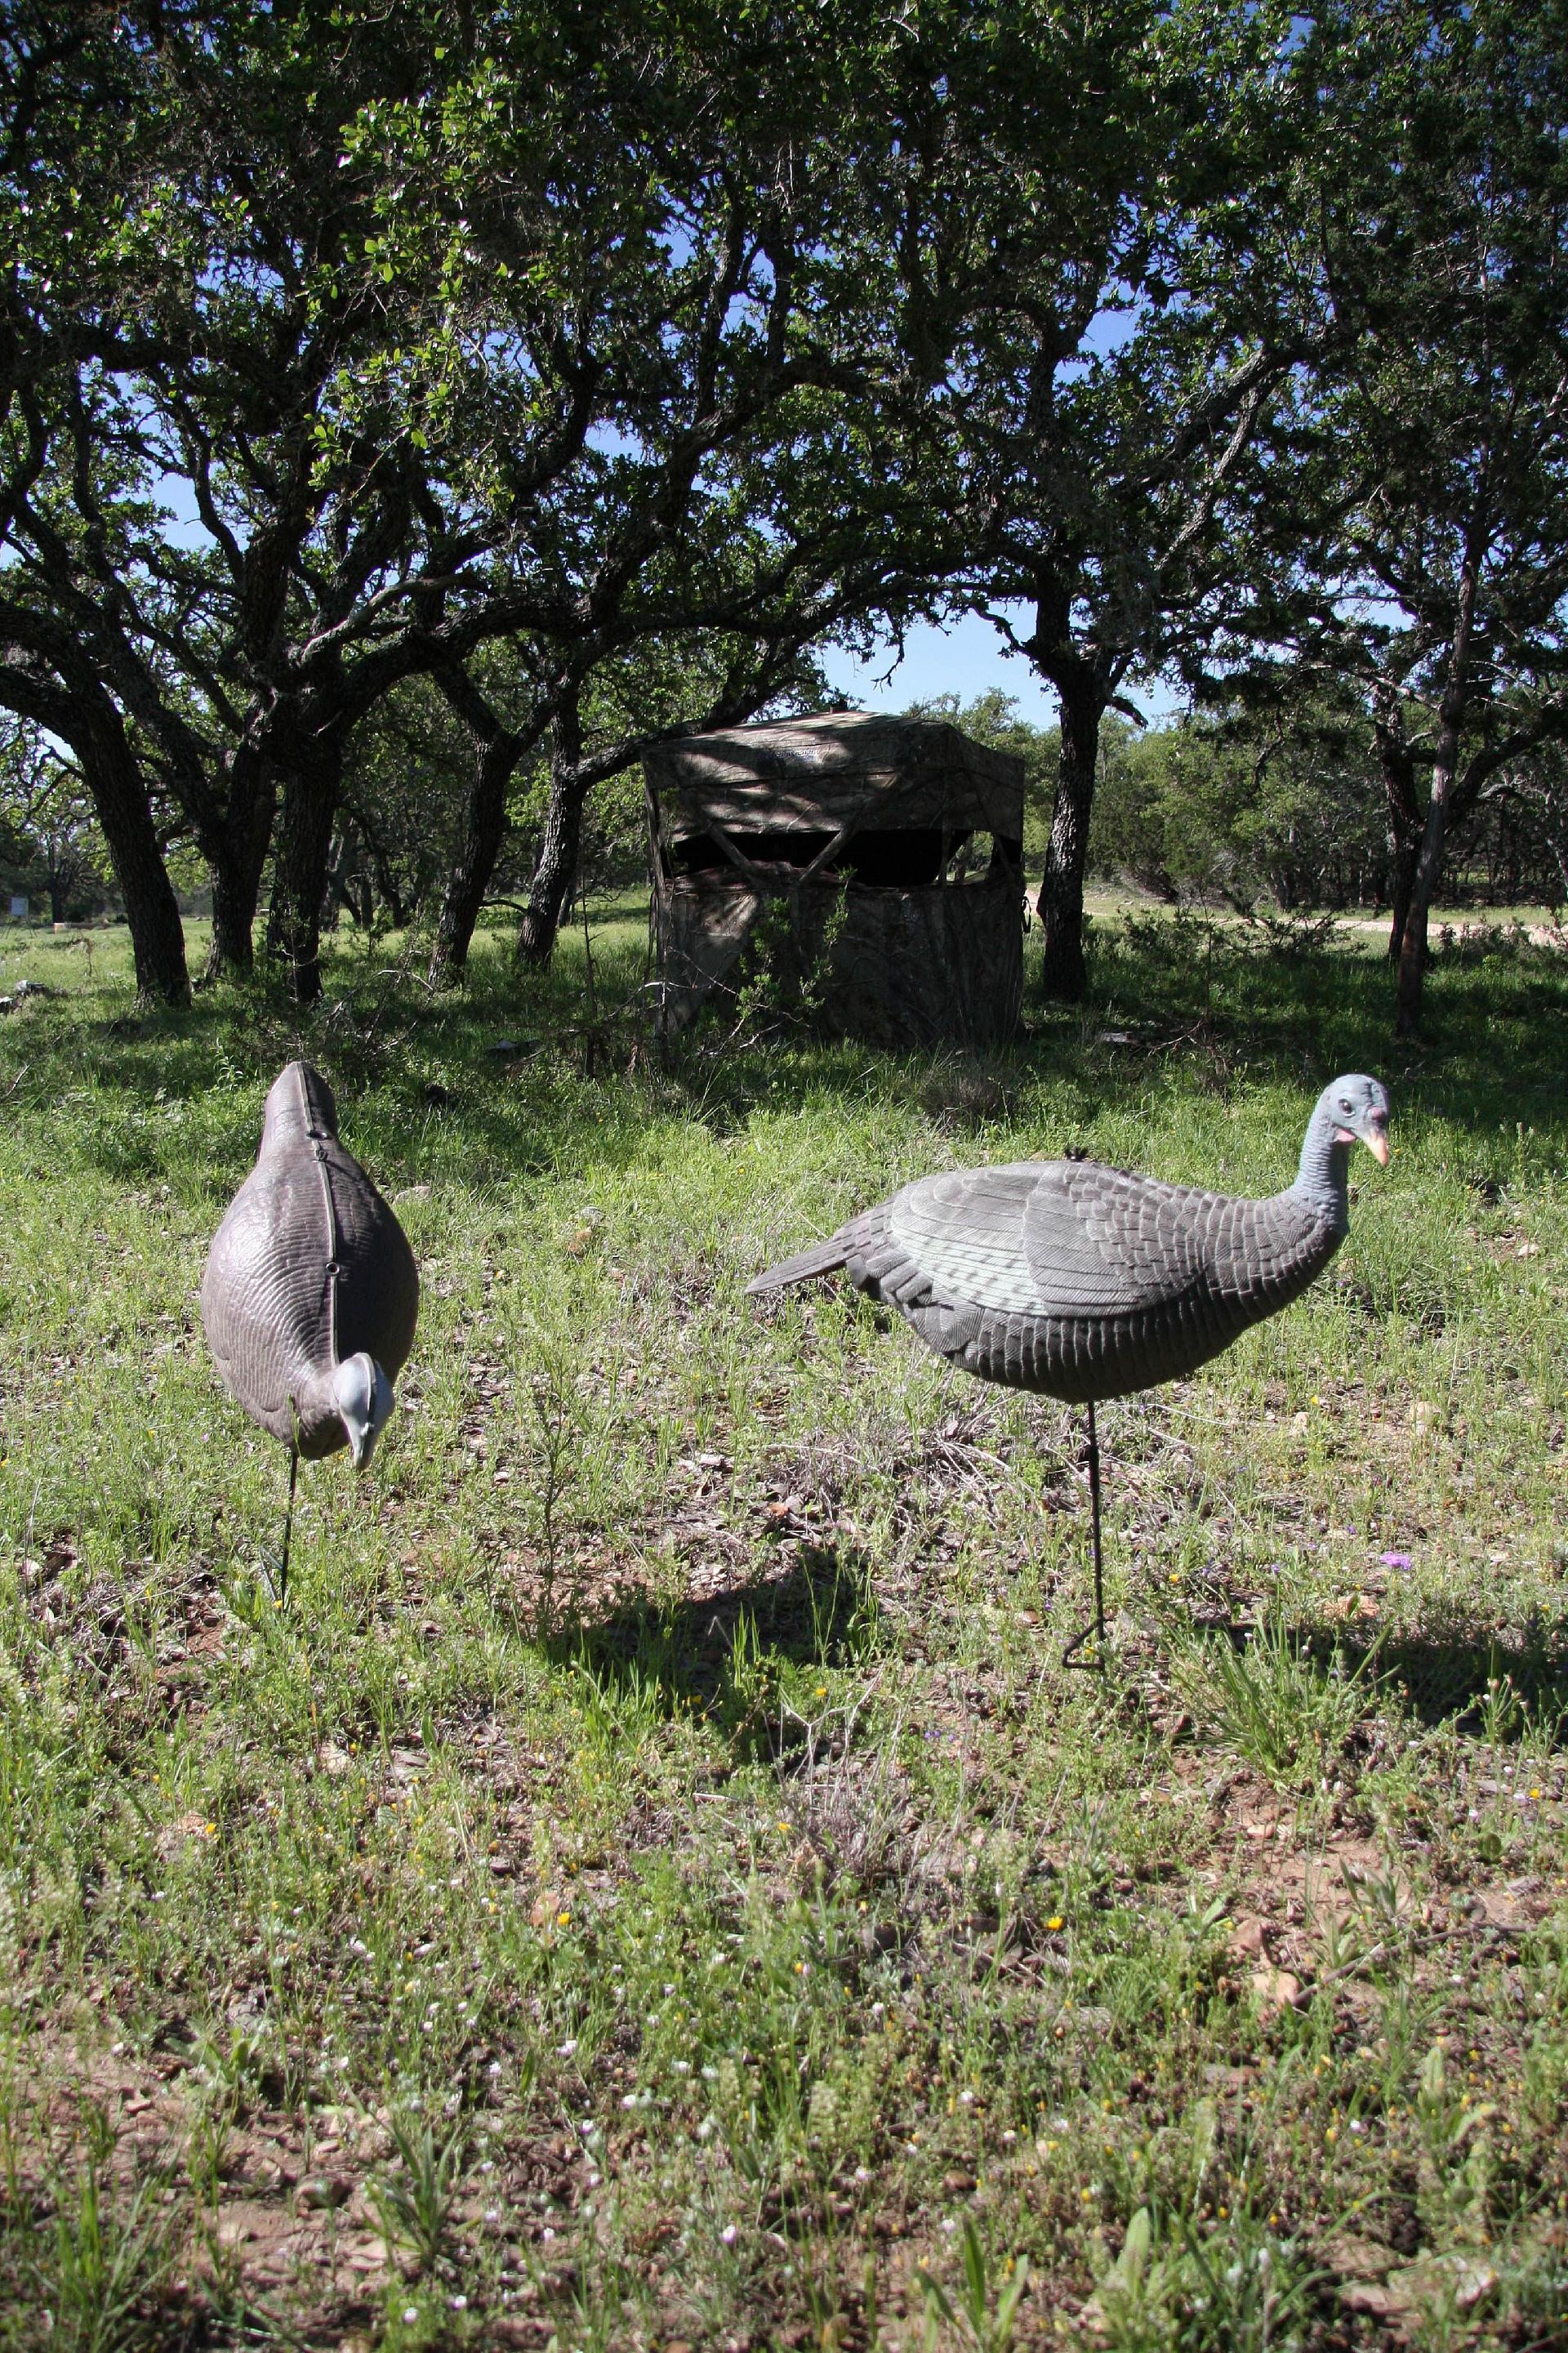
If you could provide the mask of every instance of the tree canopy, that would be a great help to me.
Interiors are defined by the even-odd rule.
[[[197,853],[212,882],[214,971],[247,967],[264,892],[268,945],[300,997],[315,992],[323,913],[379,900],[429,924],[432,977],[454,979],[517,832],[520,779],[543,795],[519,948],[547,956],[577,869],[585,801],[659,736],[822,700],[819,651],[966,609],[988,615],[1056,691],[1062,715],[1039,900],[1049,989],[1084,987],[1082,902],[1104,729],[1154,679],[1301,716],[1342,706],[1375,747],[1386,801],[1404,1022],[1417,1018],[1426,920],[1452,825],[1495,788],[1531,809],[1530,754],[1563,731],[1567,294],[1561,10],[1396,0],[1300,14],[1228,0],[1131,8],[1121,0],[936,0],[894,15],[854,0],[806,12],[674,0],[651,9],[262,4],[48,7],[22,0],[0,28],[0,211],[7,243],[0,358],[0,708],[55,744],[89,804],[132,924],[141,987],[176,998],[187,985],[170,848]],[[421,824],[390,750],[414,726],[442,807]]]

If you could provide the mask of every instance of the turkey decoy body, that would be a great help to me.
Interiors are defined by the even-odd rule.
[[[1347,1162],[1359,1139],[1386,1166],[1388,1097],[1377,1080],[1352,1073],[1325,1088],[1309,1123],[1294,1184],[1262,1201],[1174,1185],[1079,1158],[1018,1163],[925,1176],[850,1221],[827,1240],[762,1273],[747,1288],[761,1294],[843,1270],[857,1288],[897,1309],[934,1352],[983,1379],[1087,1405],[1097,1658],[1104,1655],[1097,1403],[1185,1376],[1300,1295],[1331,1261],[1348,1230]],[[1092,1630],[1068,1644],[1069,1659]]]
[[[230,1205],[212,1242],[200,1292],[204,1328],[224,1385],[250,1418],[290,1450],[289,1493],[279,1586],[285,1591],[298,1458],[319,1459],[348,1446],[357,1468],[367,1463],[394,1405],[393,1382],[410,1353],[417,1318],[419,1286],[413,1253],[395,1215],[338,1136],[335,1100],[321,1074],[302,1060],[288,1064],[268,1091],[258,1158]]]

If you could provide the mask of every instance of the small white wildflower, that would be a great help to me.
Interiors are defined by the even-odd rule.
[[[731,2223],[723,2227],[721,2235],[722,2242],[727,2245],[734,2244],[739,2235],[737,2225]]]

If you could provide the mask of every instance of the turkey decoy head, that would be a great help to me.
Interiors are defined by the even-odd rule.
[[[362,1468],[369,1462],[378,1438],[392,1412],[394,1398],[393,1386],[380,1364],[363,1350],[342,1361],[335,1369],[333,1387],[339,1418],[344,1428],[355,1469]]]
[[[1352,1074],[1334,1082],[1329,1092],[1331,1114],[1334,1122],[1334,1142],[1348,1145],[1363,1142],[1382,1166],[1387,1166],[1390,1152],[1387,1133],[1389,1104],[1385,1090],[1378,1080],[1363,1074]]]
[[[384,1368],[368,1352],[360,1351],[306,1379],[292,1399],[296,1442],[305,1459],[321,1459],[348,1446],[356,1470],[367,1464],[394,1406],[394,1388]]]

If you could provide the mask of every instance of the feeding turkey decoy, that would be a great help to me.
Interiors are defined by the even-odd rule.
[[[1215,1194],[1077,1159],[1016,1163],[927,1176],[851,1220],[826,1240],[766,1271],[747,1287],[757,1295],[843,1270],[857,1288],[897,1309],[934,1352],[982,1378],[1087,1406],[1095,1616],[1063,1654],[1068,1662],[1093,1632],[1097,1661],[1105,1649],[1096,1403],[1186,1375],[1298,1296],[1327,1264],[1348,1232],[1347,1160],[1357,1139],[1386,1166],[1388,1100],[1381,1082],[1361,1074],[1340,1077],[1322,1092],[1308,1125],[1295,1183],[1263,1201]]]
[[[331,1089],[310,1065],[299,1060],[287,1065],[268,1092],[259,1156],[224,1217],[211,1246],[200,1292],[204,1328],[225,1387],[252,1419],[289,1449],[289,1493],[280,1566],[279,1596],[285,1594],[299,1457],[320,1459],[348,1446],[357,1469],[367,1463],[393,1407],[393,1385],[412,1347],[418,1310],[418,1276],[410,1246],[393,1210],[339,1138]]]

